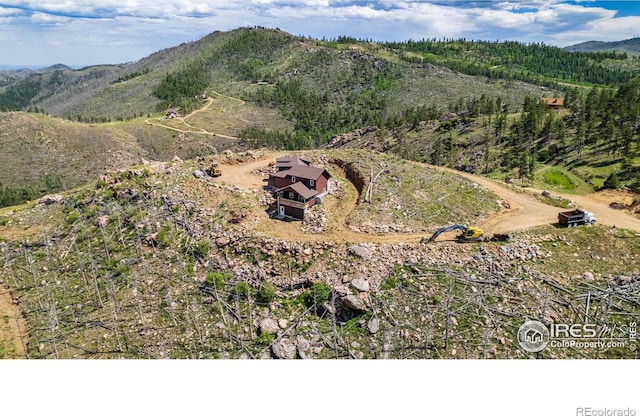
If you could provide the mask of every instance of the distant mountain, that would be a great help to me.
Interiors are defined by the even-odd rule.
[[[0,66],[0,88],[7,85],[11,84],[11,83],[25,79],[32,75],[43,74],[59,71],[73,71],[73,68],[63,64],[56,64],[48,67],[31,67],[9,66]]]
[[[570,46],[564,48],[564,50],[572,52],[593,52],[610,51],[625,52],[631,55],[640,55],[640,38],[634,38],[625,40],[612,42],[594,41],[590,41]]]
[[[48,67],[38,69],[34,71],[39,73],[44,72],[49,72],[61,70],[66,71],[72,71],[73,69],[72,67],[62,64],[59,63]]]

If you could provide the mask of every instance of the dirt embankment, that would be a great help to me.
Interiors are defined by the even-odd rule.
[[[27,323],[18,306],[12,298],[8,289],[4,286],[0,284],[0,359],[4,359],[27,358],[26,352],[27,336]]]
[[[365,179],[359,169],[355,165],[350,162],[339,159],[332,159],[330,162],[343,169],[346,177],[355,187],[359,195],[363,192],[365,184]]]

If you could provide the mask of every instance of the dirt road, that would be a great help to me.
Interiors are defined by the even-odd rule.
[[[182,117],[176,117],[186,128],[178,128],[155,122],[150,119],[145,120],[146,124],[155,126],[186,134],[198,134],[221,137],[234,140],[240,139],[237,137],[209,131],[205,129],[194,126],[188,123],[187,120],[195,114],[208,110],[213,102],[213,98],[209,97],[206,100],[206,105],[198,109],[194,110],[190,113]],[[244,105],[245,101],[237,98],[224,95],[214,91],[213,93],[221,97],[236,101],[240,103],[240,105]]]
[[[446,168],[430,166],[435,169],[444,170],[464,177],[490,190],[503,199],[509,202],[511,209],[489,219],[481,225],[487,230],[496,233],[520,230],[546,224],[552,224],[557,222],[557,214],[563,209],[544,204],[534,196],[541,194],[542,190],[531,188],[523,188],[520,193],[514,191],[505,185],[488,178]],[[613,209],[608,205],[612,202],[626,202],[629,197],[622,194],[604,191],[588,195],[571,195],[554,192],[553,194],[575,202],[576,206],[594,213],[598,223],[609,226],[614,226],[640,232],[640,220],[626,211]]]
[[[514,190],[507,185],[488,178],[451,169],[417,163],[424,167],[448,172],[467,178],[494,193],[498,197],[508,202],[511,206],[475,224],[483,229],[486,235],[519,231],[542,225],[557,224],[557,216],[563,209],[547,205],[534,196],[543,191],[531,188]],[[421,235],[401,233],[377,236],[353,232],[345,224],[338,221],[327,233],[320,235],[309,235],[299,231],[299,223],[283,223],[275,230],[270,226],[269,234],[279,238],[304,241],[313,240],[324,240],[354,242],[378,242],[382,243],[415,242],[420,240]],[[590,195],[565,195],[555,193],[557,195],[574,201],[578,206],[594,213],[599,224],[624,228],[640,232],[640,220],[625,211],[615,210],[609,207],[609,202],[620,201],[621,196],[614,193],[598,193]],[[223,183],[247,189],[258,189],[264,187],[266,177],[250,173],[255,170],[266,167],[270,158],[266,156],[262,159],[235,165],[223,165]],[[342,206],[341,219],[346,218],[349,213],[344,211],[345,208],[353,209],[355,202]]]
[[[267,167],[270,160],[275,160],[275,155],[272,159],[267,156],[264,156],[259,159],[247,162],[236,164],[219,164],[223,175],[215,179],[220,183],[246,189],[259,189],[265,186],[267,177],[257,174],[251,173],[255,170]]]

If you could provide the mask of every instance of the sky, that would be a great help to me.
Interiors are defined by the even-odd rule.
[[[341,35],[376,41],[397,41],[452,38],[498,41],[513,40],[525,43],[538,42],[562,47],[590,40],[614,41],[640,37],[640,0],[604,1],[578,0],[418,1],[280,0],[49,0],[0,0],[0,66],[45,66],[61,63],[75,67],[99,64],[113,64],[137,61],[159,50],[196,40],[212,32],[255,26],[278,28],[292,34],[320,39],[334,39]]]

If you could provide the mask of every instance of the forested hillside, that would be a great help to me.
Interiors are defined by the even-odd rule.
[[[619,52],[571,52],[542,44],[456,40],[431,40],[379,43],[344,37],[332,40],[319,40],[297,37],[276,29],[244,28],[228,32],[215,32],[197,41],[158,52],[138,62],[73,70],[58,67],[11,82],[0,90],[0,108],[47,113],[86,123],[120,122],[115,128],[143,149],[142,154],[161,159],[172,157],[171,151],[182,156],[200,153],[190,151],[202,141],[194,135],[187,143],[174,140],[181,128],[174,126],[160,134],[142,121],[162,117],[168,105],[178,109],[184,115],[203,106],[202,94],[224,94],[252,109],[241,121],[222,109],[200,119],[198,129],[211,132],[212,122],[223,136],[242,139],[233,143],[235,148],[308,149],[326,145],[334,138],[361,130],[369,133],[350,144],[397,153],[403,157],[496,175],[533,179],[542,165],[555,164],[578,175],[588,186],[599,187],[613,174],[610,182],[631,186],[635,183],[638,148],[637,72],[629,69],[635,60]],[[11,130],[9,122],[4,126],[5,144],[9,150],[24,133]],[[541,96],[564,99],[564,105],[551,109],[540,103]],[[56,175],[61,169],[46,165],[42,170]],[[13,179],[0,178],[8,186],[15,186]],[[44,175],[28,186],[39,187]]]

